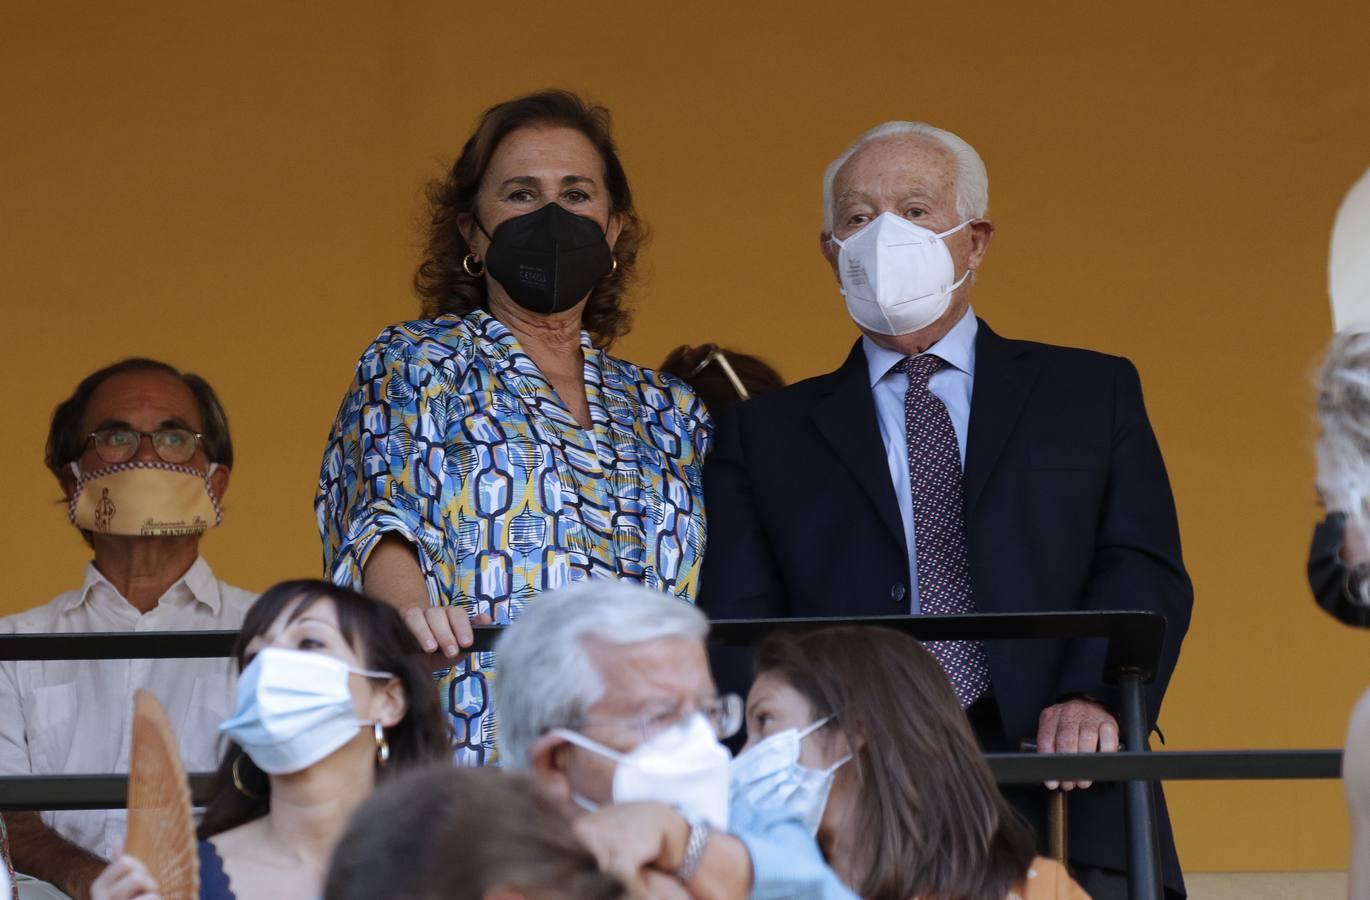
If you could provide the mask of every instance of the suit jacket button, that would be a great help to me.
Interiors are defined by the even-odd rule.
[[[901,603],[906,596],[907,590],[903,583],[895,583],[892,587],[890,593],[891,601],[896,604]]]

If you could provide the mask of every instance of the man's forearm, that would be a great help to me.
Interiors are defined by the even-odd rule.
[[[90,885],[108,863],[104,860],[66,839],[45,824],[37,813],[31,812],[6,814],[5,821],[9,837],[12,861],[16,871],[50,882],[77,900],[88,898]]]

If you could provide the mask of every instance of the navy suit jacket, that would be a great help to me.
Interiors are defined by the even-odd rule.
[[[981,612],[1080,610],[1152,610],[1167,617],[1165,652],[1147,700],[1153,725],[1190,619],[1193,590],[1183,565],[1176,512],[1164,463],[1144,408],[1139,378],[1130,361],[1093,352],[1004,339],[979,322],[964,475],[965,517],[976,608]],[[912,499],[895,497],[879,430],[864,352],[859,340],[840,369],[750,401],[720,419],[704,477],[709,532],[699,602],[712,618],[891,615],[909,612],[907,549],[898,505]],[[1036,736],[1039,714],[1048,706],[1065,698],[1088,696],[1117,711],[1117,691],[1103,682],[1104,641],[1023,641],[986,644],[994,692],[1010,744]],[[1071,800],[1072,856],[1090,864],[1124,868],[1122,791],[1097,786]],[[1165,827],[1167,883],[1178,886],[1179,872]]]

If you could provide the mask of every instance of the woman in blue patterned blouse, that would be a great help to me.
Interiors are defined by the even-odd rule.
[[[415,278],[427,318],[386,328],[364,353],[338,413],[322,463],[315,505],[328,578],[385,599],[401,609],[421,644],[448,666],[471,641],[470,620],[508,623],[539,593],[585,578],[622,578],[693,601],[705,540],[699,470],[710,442],[710,423],[702,404],[682,381],[611,357],[604,349],[629,326],[623,301],[645,233],[609,131],[607,111],[564,91],[544,91],[497,105],[486,112],[446,178],[430,187],[432,214],[426,257]],[[495,723],[489,713],[491,657],[483,653],[464,657],[442,676],[442,697],[454,720],[461,762],[493,762]]]

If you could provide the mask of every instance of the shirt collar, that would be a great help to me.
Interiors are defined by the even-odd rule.
[[[198,556],[186,573],[171,586],[159,601],[171,595],[183,586],[189,593],[191,598],[205,606],[217,616],[223,606],[218,582],[203,556]],[[91,562],[87,564],[85,574],[81,588],[65,600],[61,612],[67,612],[77,608],[89,601],[93,592],[100,590],[107,591],[113,596],[127,602],[120,592]]]
[[[978,330],[978,322],[972,308],[968,306],[962,317],[952,329],[925,352],[939,357],[949,365],[969,375],[974,376],[975,350],[975,341]],[[904,354],[882,347],[867,336],[862,336],[863,349],[867,360],[870,383],[872,387],[887,375],[900,362],[906,358]]]

